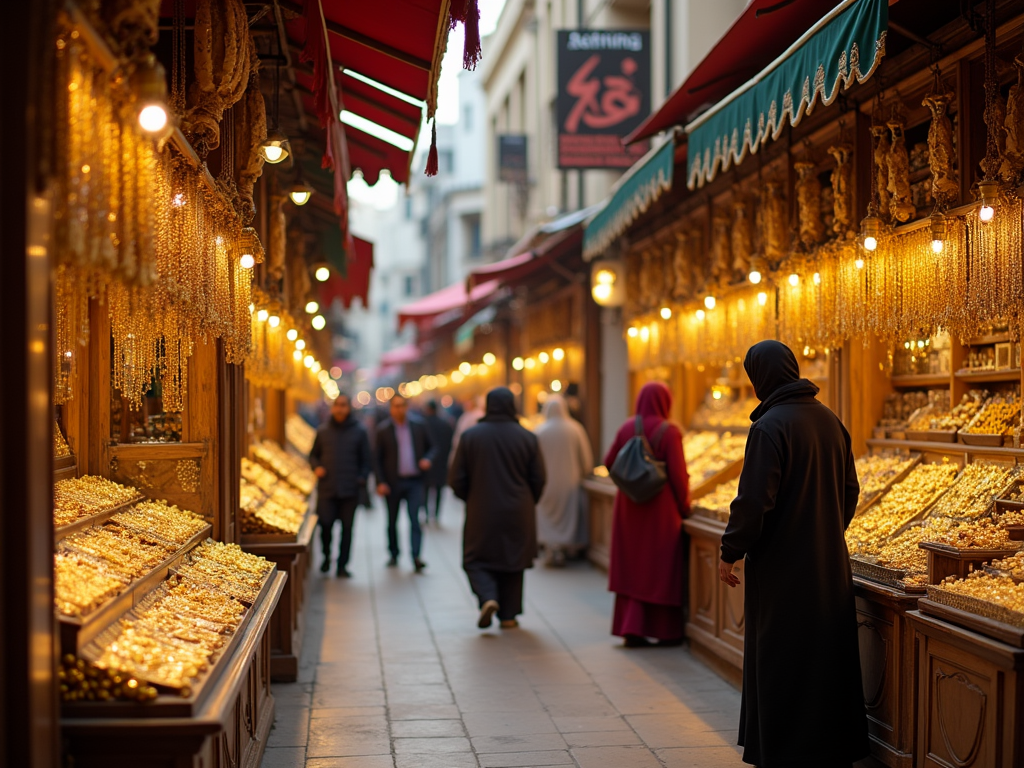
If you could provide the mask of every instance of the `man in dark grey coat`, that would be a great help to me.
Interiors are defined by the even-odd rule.
[[[353,417],[349,397],[343,393],[337,397],[332,405],[331,416],[318,431],[308,459],[319,479],[317,491],[318,500],[317,511],[320,526],[323,552],[322,572],[329,572],[334,521],[340,521],[342,529],[337,568],[337,576],[350,577],[347,567],[350,554],[355,514],[361,492],[365,485],[371,469],[371,454],[368,434],[364,426]]]
[[[488,628],[496,612],[503,628],[519,626],[516,618],[522,611],[524,569],[531,567],[537,554],[535,505],[542,493],[546,479],[544,463],[536,437],[518,423],[513,393],[502,386],[488,392],[485,417],[462,435],[449,474],[449,484],[457,497],[466,502],[463,565],[481,609],[478,627]]]
[[[744,559],[745,631],[742,701],[739,732],[744,762],[767,768],[846,768],[868,754],[868,729],[861,678],[857,620],[851,568],[844,533],[855,513],[859,488],[849,434],[835,414],[816,399],[819,387],[801,377],[794,353],[778,341],[764,341],[749,349],[744,366],[761,404],[754,410],[738,492],[722,542],[720,576],[731,588],[740,583],[733,564]]]

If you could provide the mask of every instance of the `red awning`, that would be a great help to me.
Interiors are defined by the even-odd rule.
[[[569,229],[554,233],[532,249],[497,262],[483,266],[472,271],[467,278],[467,286],[472,289],[486,281],[494,281],[503,285],[523,279],[548,263],[574,248],[581,249],[584,229],[577,225]]]
[[[477,286],[467,293],[466,286],[462,283],[457,283],[430,294],[401,308],[398,314],[398,327],[400,328],[408,322],[415,322],[421,331],[429,328],[433,321],[443,315],[464,309],[489,298],[499,289],[499,281],[493,280]]]
[[[782,54],[805,32],[836,6],[836,0],[752,0],[739,18],[662,106],[623,141],[628,144],[648,138],[670,128],[690,122],[701,111],[713,105],[742,85]]]
[[[421,359],[422,355],[420,348],[416,344],[410,343],[385,352],[382,354],[379,362],[381,366],[391,366],[417,362]]]
[[[321,305],[328,306],[338,298],[346,309],[350,308],[354,299],[359,297],[364,308],[368,306],[368,297],[370,276],[373,266],[373,244],[353,235],[354,252],[348,254],[346,265],[347,275],[343,278],[333,272],[327,281],[320,284],[319,292]]]

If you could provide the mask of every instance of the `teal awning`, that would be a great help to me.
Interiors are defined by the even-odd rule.
[[[842,90],[866,81],[876,70],[884,54],[889,0],[845,0],[802,36],[779,58],[739,89],[686,127],[689,159],[688,187],[692,189],[703,185],[759,149],[764,144],[779,137],[788,123],[794,127],[812,111],[818,99],[825,105],[832,103]]]
[[[672,188],[675,142],[671,134],[662,145],[654,148],[630,168],[616,184],[609,200],[586,225],[583,246],[584,259],[588,260],[600,254],[666,191]]]

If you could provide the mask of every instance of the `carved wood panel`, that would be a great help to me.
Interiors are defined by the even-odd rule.
[[[924,721],[923,758],[922,765],[949,768],[985,768],[1010,765],[1009,757],[1003,755],[999,738],[999,699],[1000,671],[979,658],[929,639],[922,669],[925,677],[921,682],[923,688],[922,703],[924,710],[920,715]]]
[[[895,663],[895,628],[892,621],[880,616],[874,611],[864,610],[858,600],[858,631],[863,689],[865,702],[870,718],[888,730],[894,729],[894,715],[893,711],[894,687],[898,682],[898,670]]]
[[[692,546],[692,553],[690,571],[690,621],[711,634],[716,634],[718,607],[718,554],[719,550],[716,542],[701,538],[694,534],[691,538]]]
[[[724,641],[741,652],[744,646],[745,620],[743,580],[743,561],[738,561],[735,571],[741,581],[741,586],[731,588],[717,579],[717,585],[719,593],[719,629],[718,634]],[[715,574],[717,578],[718,552],[716,548]]]

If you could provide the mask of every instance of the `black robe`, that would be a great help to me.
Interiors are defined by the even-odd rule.
[[[433,443],[435,447],[434,459],[431,467],[424,475],[425,482],[428,487],[442,487],[446,484],[454,433],[454,429],[449,420],[438,414],[425,416],[425,421]]]
[[[537,553],[535,505],[543,490],[546,478],[543,459],[536,437],[517,422],[513,394],[505,387],[488,392],[485,418],[461,435],[449,475],[449,484],[456,496],[467,503],[463,543],[463,564],[503,572],[516,572],[531,567]]]
[[[845,768],[868,754],[867,721],[863,698],[853,582],[844,533],[855,512],[859,490],[849,434],[834,413],[816,399],[818,387],[800,376],[794,353],[778,342],[763,342],[750,349],[744,364],[761,404],[754,412],[738,492],[722,542],[722,560],[732,563],[744,557],[745,635],[742,703],[739,732],[744,761],[765,768]]]

